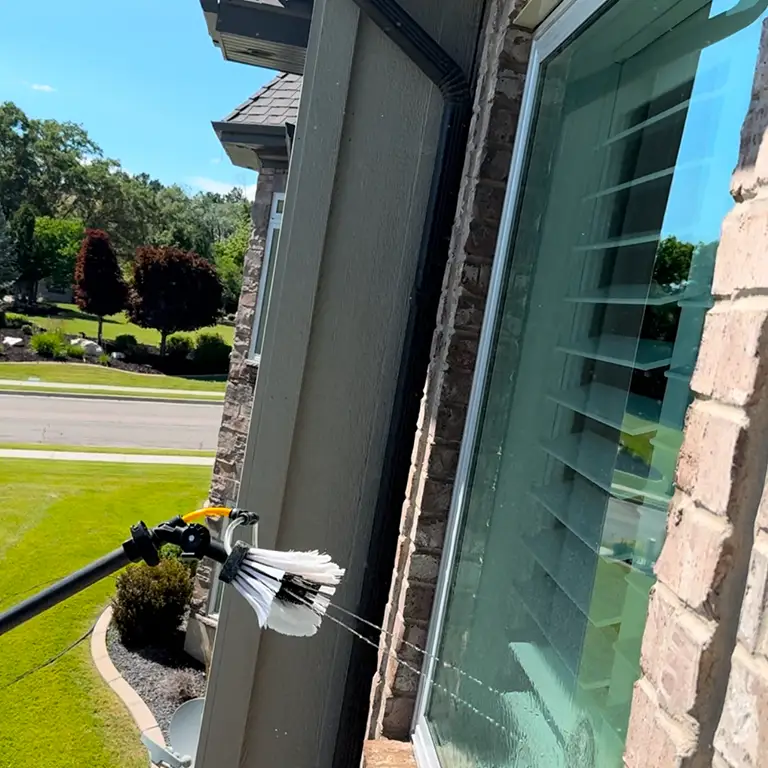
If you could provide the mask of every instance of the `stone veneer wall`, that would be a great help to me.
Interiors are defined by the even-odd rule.
[[[236,503],[250,419],[254,388],[258,369],[248,358],[262,266],[265,250],[273,194],[284,192],[288,171],[264,169],[259,174],[251,215],[253,227],[249,247],[244,260],[243,284],[236,314],[234,337],[216,456],[209,495],[210,505],[232,506]],[[213,570],[213,563],[205,559],[198,569],[193,606],[197,612],[205,613]],[[211,525],[215,530],[217,521],[212,520]]]
[[[379,669],[373,687],[368,738],[384,740],[366,745],[365,765],[409,765],[402,756],[391,762],[398,747],[384,739],[403,740],[408,739],[418,684],[417,676],[391,659],[394,653],[418,669],[423,657],[402,642],[425,647],[441,554],[487,294],[521,102],[530,47],[530,35],[510,24],[524,0],[491,0],[480,57],[474,109],[462,183],[430,363],[414,448],[406,501],[403,507],[399,547],[384,625],[388,632],[381,644]],[[381,752],[389,756],[373,758]]]

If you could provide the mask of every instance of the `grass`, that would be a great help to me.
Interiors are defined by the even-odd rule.
[[[193,467],[98,465],[6,459],[0,465],[0,486],[3,490],[3,515],[0,519],[0,609],[6,608],[31,594],[45,582],[59,578],[115,548],[127,537],[129,525],[143,518],[149,525],[196,507],[206,495],[210,469]],[[31,672],[81,637],[93,624],[112,594],[114,581],[111,577],[0,638],[0,768],[147,768],[147,755],[139,740],[139,733],[123,706],[94,670],[86,641],[48,667]]]
[[[35,363],[19,363],[5,362],[0,364],[0,385],[3,379],[24,380],[37,377],[41,382],[99,385],[159,388],[171,390],[193,390],[203,392],[224,393],[226,381],[212,381],[157,374],[134,373],[92,364],[43,362]]]
[[[168,400],[191,403],[222,403],[222,398],[215,396],[209,396],[202,393],[198,395],[178,394],[171,390],[162,394],[150,392],[146,394],[138,392],[119,392],[97,389],[82,390],[73,385],[71,388],[58,388],[54,391],[50,388],[29,386],[21,387],[14,385],[4,384],[0,378],[0,392],[8,392],[17,393],[21,391],[30,394],[80,396],[87,396],[103,398],[134,399],[140,398],[145,399]]]
[[[73,304],[58,304],[62,311],[59,315],[46,316],[31,314],[16,315],[8,313],[12,316],[19,316],[41,327],[52,330],[61,330],[64,334],[75,335],[82,333],[91,338],[97,338],[98,322],[95,316],[85,313]],[[124,312],[104,318],[103,334],[106,339],[113,339],[122,334],[131,334],[141,343],[159,347],[160,343],[160,333],[153,329],[142,328],[130,322]],[[229,345],[233,344],[234,327],[219,324],[190,334],[182,334],[194,337],[201,332],[218,332]]]
[[[216,452],[211,451],[180,449],[164,449],[120,447],[101,447],[32,443],[0,443],[0,450],[33,450],[57,452],[82,452],[106,454],[173,456],[214,457]]]

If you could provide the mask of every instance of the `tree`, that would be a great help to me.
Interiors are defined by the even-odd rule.
[[[668,236],[660,241],[658,246],[655,260],[653,277],[655,282],[662,286],[669,287],[680,290],[688,279],[695,247],[693,243],[682,241],[674,236]]]
[[[249,221],[242,221],[234,233],[227,238],[214,243],[213,248],[214,263],[223,289],[223,299],[226,312],[232,312],[236,310],[242,288],[244,261],[250,238],[251,229]]]
[[[189,331],[215,324],[221,307],[222,291],[215,269],[209,262],[193,252],[186,252],[174,247],[145,246],[137,250],[133,268],[133,284],[130,298],[129,313],[132,321],[141,326],[159,330],[161,334],[161,355],[165,354],[167,335],[180,331]]]
[[[50,287],[61,290],[67,290],[72,286],[76,260],[84,235],[84,227],[82,221],[75,219],[60,219],[49,217],[37,217],[35,224],[35,239],[36,259],[41,263],[45,279]]]
[[[2,208],[0,208],[0,299],[14,284],[18,278],[19,272],[13,239],[8,227],[6,221]]]
[[[19,282],[23,285],[25,298],[32,303],[36,302],[39,279],[45,276],[45,264],[40,259],[35,247],[35,230],[36,212],[30,204],[24,203],[16,212],[10,222],[10,228],[13,240],[19,272]]]
[[[37,120],[30,118],[17,106],[11,102],[0,104],[0,206],[11,216],[26,202],[33,206],[40,214],[70,216],[75,203],[80,196],[88,193],[88,163],[101,155],[101,150],[89,137],[86,131],[77,124],[52,120]]]
[[[77,257],[75,272],[75,301],[80,308],[98,317],[98,342],[102,344],[102,329],[104,316],[116,313],[124,309],[127,297],[127,289],[120,270],[116,256],[111,246],[108,235],[103,230],[87,230]]]

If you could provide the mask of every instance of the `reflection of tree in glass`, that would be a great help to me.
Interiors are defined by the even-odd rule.
[[[662,287],[672,292],[680,291],[688,281],[695,245],[691,243],[679,240],[674,236],[669,236],[659,242],[655,258],[653,274],[653,282]]]

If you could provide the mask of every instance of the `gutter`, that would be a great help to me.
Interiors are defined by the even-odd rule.
[[[434,167],[408,317],[373,524],[359,609],[361,616],[377,625],[382,623],[387,603],[399,534],[402,506],[405,499],[413,446],[435,330],[444,274],[447,263],[471,116],[472,96],[468,78],[451,56],[394,0],[352,0],[356,5],[403,51],[440,90],[444,104]],[[369,700],[372,680],[377,668],[377,653],[367,644],[355,643],[351,653],[333,763],[334,768],[359,768],[369,708],[360,704]]]

